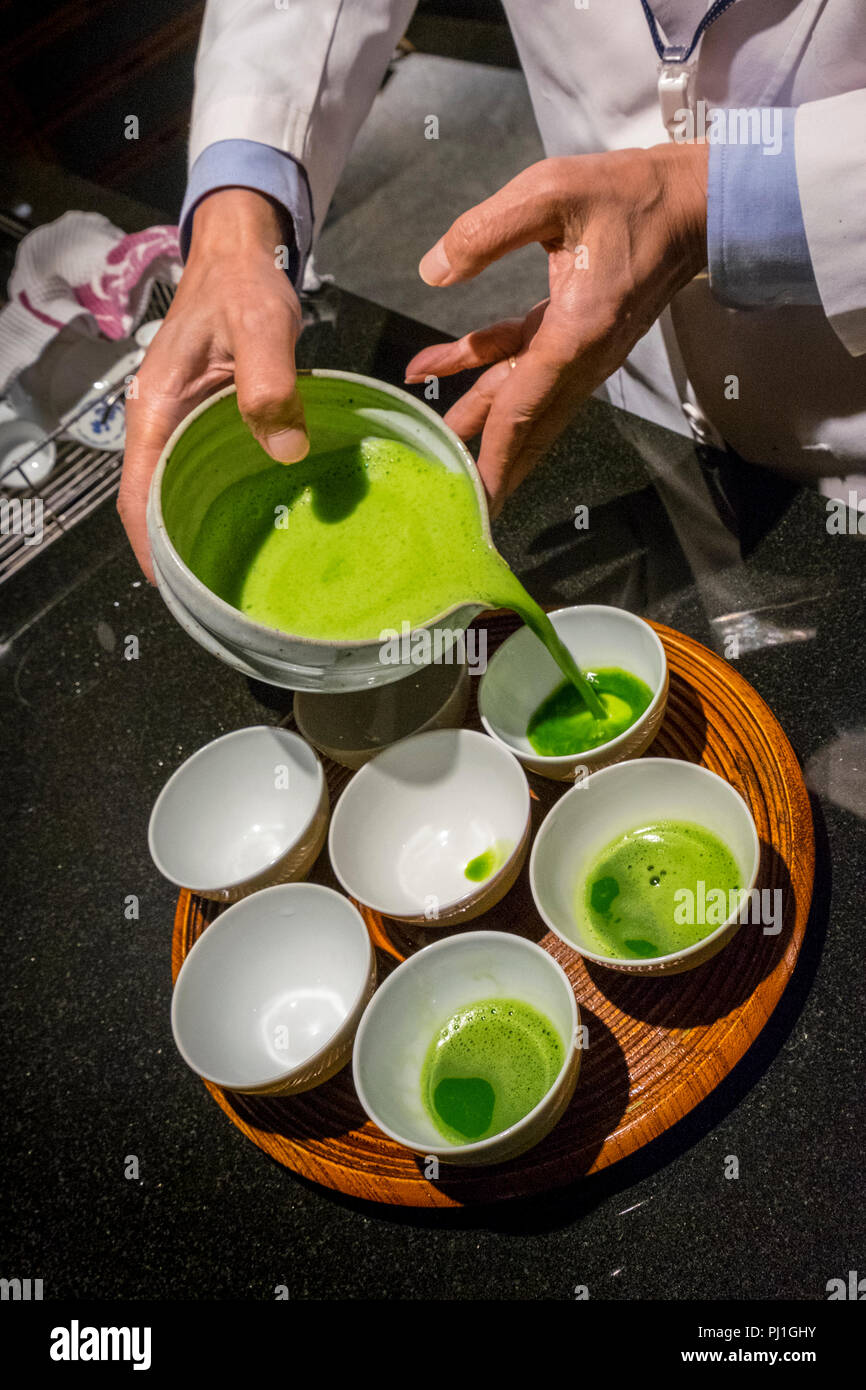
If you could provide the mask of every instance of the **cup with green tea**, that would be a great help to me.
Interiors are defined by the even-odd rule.
[[[655,975],[679,973],[709,961],[742,929],[779,932],[779,906],[756,888],[762,850],[754,820],[745,799],[728,782],[703,766],[675,759],[647,758],[617,764],[591,774],[562,797],[545,819],[536,838],[530,860],[530,886],[537,909],[549,928],[583,957],[616,970]],[[773,920],[763,921],[768,909]]]
[[[443,939],[407,958],[382,985],[366,1008],[356,1038],[353,1063],[355,1087],[364,1109],[377,1126],[393,1140],[427,1158],[451,1164],[474,1165],[497,1163],[521,1154],[544,1138],[561,1118],[573,1094],[579,1070],[579,1012],[572,987],[560,965],[536,943],[504,932],[478,931]]]
[[[486,731],[510,750],[528,769],[554,780],[571,780],[619,761],[640,756],[654,740],[664,716],[670,682],[664,647],[654,629],[641,618],[621,608],[594,604],[562,608],[547,615],[565,647],[579,658],[582,669],[603,703],[604,717],[596,717],[545,649],[541,651],[528,628],[522,627],[503,643],[491,659],[479,686],[479,712]]]

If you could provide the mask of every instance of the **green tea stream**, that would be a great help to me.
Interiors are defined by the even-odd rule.
[[[512,608],[541,640],[596,720],[605,721],[607,711],[559,638],[550,621],[482,535],[477,498],[468,475],[448,470],[395,440],[369,437],[356,444],[288,466],[277,464],[235,482],[218,495],[206,513],[187,559],[189,566],[213,592],[256,621],[290,633],[327,640],[375,640],[404,621],[417,628],[458,603],[476,600],[489,606]]]

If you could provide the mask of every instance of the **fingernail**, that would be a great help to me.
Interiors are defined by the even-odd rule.
[[[444,240],[440,239],[425,255],[420,262],[418,268],[420,277],[429,285],[436,286],[443,285],[451,275],[451,266],[444,249]]]
[[[291,427],[267,436],[262,442],[265,449],[269,455],[277,461],[285,463],[299,462],[309,454],[310,444],[309,439],[304,431],[296,428]]]

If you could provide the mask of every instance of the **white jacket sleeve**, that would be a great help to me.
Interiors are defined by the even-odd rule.
[[[309,181],[316,229],[320,230],[335,187],[355,137],[371,105],[392,54],[414,11],[416,0],[207,0],[197,57],[189,157],[190,168],[205,147],[225,139],[248,139],[281,149],[303,163]]]
[[[795,129],[796,168],[804,225],[814,272],[824,311],[836,334],[852,357],[866,354],[866,90],[857,90],[802,105],[797,110]]]

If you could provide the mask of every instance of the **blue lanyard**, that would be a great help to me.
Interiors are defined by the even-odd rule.
[[[685,47],[681,46],[666,46],[662,41],[654,14],[647,0],[641,0],[656,50],[661,60],[685,63],[689,59],[706,29],[728,9],[734,4],[736,0],[714,0],[698,26],[689,45]]]

